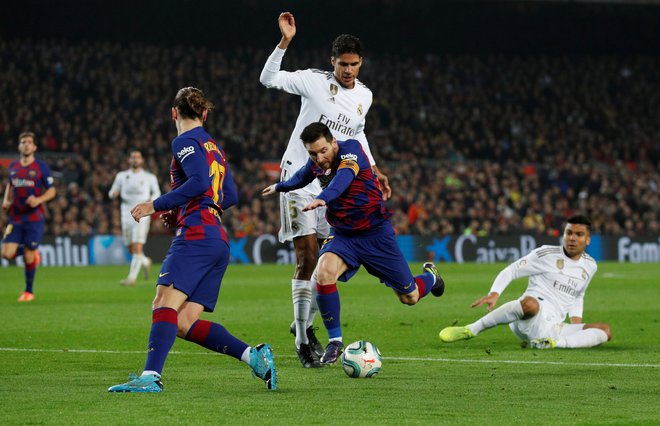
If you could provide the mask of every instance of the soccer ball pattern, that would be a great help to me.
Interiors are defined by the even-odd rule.
[[[350,344],[345,349],[341,356],[341,361],[343,369],[348,376],[352,378],[367,378],[372,377],[380,372],[382,365],[382,357],[380,352],[374,343],[362,340]]]

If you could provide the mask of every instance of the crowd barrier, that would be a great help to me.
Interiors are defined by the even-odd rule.
[[[398,243],[406,259],[410,262],[421,262],[429,260],[437,262],[456,263],[473,262],[480,263],[511,262],[525,255],[538,246],[560,244],[560,240],[552,237],[521,234],[505,236],[479,237],[472,235],[429,237],[402,235],[397,237]],[[76,266],[125,264],[130,262],[130,255],[125,246],[121,237],[110,235],[98,235],[90,238],[76,237],[45,237],[40,246],[41,266]],[[660,262],[660,236],[641,238],[624,236],[616,237],[593,235],[587,252],[598,261],[612,261],[636,263]],[[242,264],[263,264],[268,263],[291,264],[295,262],[293,243],[280,243],[275,235],[265,234],[259,236],[230,239],[231,262]],[[145,245],[144,252],[156,262],[162,261],[170,245],[171,236],[151,236]],[[0,265],[7,266],[11,263],[3,259]],[[22,259],[18,258],[15,263],[22,265]]]

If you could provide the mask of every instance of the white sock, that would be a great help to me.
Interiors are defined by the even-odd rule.
[[[150,375],[154,375],[160,378],[161,376],[158,372],[150,370],[146,370],[142,372],[141,377],[143,376]]]
[[[134,254],[131,261],[128,278],[130,280],[136,280],[142,265],[144,255],[142,254]]]
[[[314,320],[317,312],[318,312],[318,305],[316,299],[316,287],[317,281],[315,277],[313,276],[310,281],[311,289],[312,293],[311,294],[311,302],[309,310],[309,313],[307,321],[307,328],[313,325]]]
[[[468,326],[472,333],[476,335],[485,330],[501,324],[507,324],[520,319],[524,316],[522,306],[519,300],[513,300],[502,305]]]
[[[248,346],[242,354],[241,357],[241,361],[249,365],[250,361],[250,352],[252,348],[251,346]]]
[[[142,257],[141,266],[145,267],[149,266],[151,259],[146,256],[147,255],[142,254],[141,257]]]
[[[596,346],[606,342],[608,339],[607,333],[601,329],[595,328],[588,328],[576,332],[570,335],[556,341],[556,348],[588,348]]]
[[[308,344],[308,340],[306,334],[307,322],[309,315],[312,296],[312,291],[310,285],[310,281],[292,279],[292,297],[294,312],[295,327],[296,331],[295,344],[298,349],[301,343]]]

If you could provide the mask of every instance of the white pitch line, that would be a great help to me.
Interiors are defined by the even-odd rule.
[[[382,357],[386,360],[401,361],[434,362],[459,363],[484,363],[507,364],[549,365],[574,366],[613,367],[660,368],[660,364],[636,364],[618,363],[574,362],[552,361],[499,360],[493,359],[481,360],[483,359],[463,359],[441,358],[419,357],[389,357]],[[63,353],[88,353],[111,354],[145,354],[147,351],[128,351],[106,350],[82,349],[50,349],[28,348],[0,348],[0,352],[40,352]],[[215,356],[220,354],[212,352],[192,352],[170,351],[170,354],[183,355],[201,355],[206,356],[211,355]],[[290,355],[278,355],[275,357],[288,358],[296,358],[296,356]]]

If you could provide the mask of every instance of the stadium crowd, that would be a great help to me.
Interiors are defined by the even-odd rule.
[[[638,236],[660,234],[660,81],[657,77],[660,58],[651,56],[521,56],[429,54],[423,57],[368,53],[359,78],[374,92],[374,103],[367,117],[366,133],[380,168],[389,176],[394,195],[389,203],[395,228],[401,234],[434,235],[473,233],[480,236],[518,232],[558,235],[563,219],[579,211],[591,216],[596,234]],[[26,129],[38,134],[38,157],[47,161],[55,174],[58,197],[47,206],[47,233],[58,235],[120,234],[119,204],[107,197],[115,173],[128,167],[125,154],[130,146],[142,149],[146,159],[145,168],[158,176],[164,192],[169,189],[170,140],[176,135],[170,116],[173,89],[191,85],[201,88],[215,104],[206,126],[227,152],[240,195],[240,206],[229,211],[224,221],[230,233],[237,237],[277,232],[279,209],[277,198],[261,199],[260,190],[278,179],[277,167],[298,111],[298,98],[261,87],[258,76],[273,46],[241,47],[225,51],[189,46],[169,47],[140,44],[15,40],[0,39],[0,158],[16,157],[17,135]],[[330,69],[327,49],[300,51],[292,45],[282,67],[291,70],[307,67]],[[153,221],[153,232],[165,232],[158,221]],[[0,168],[0,180],[7,182],[6,168]],[[0,227],[4,228],[7,217],[0,215]]]

